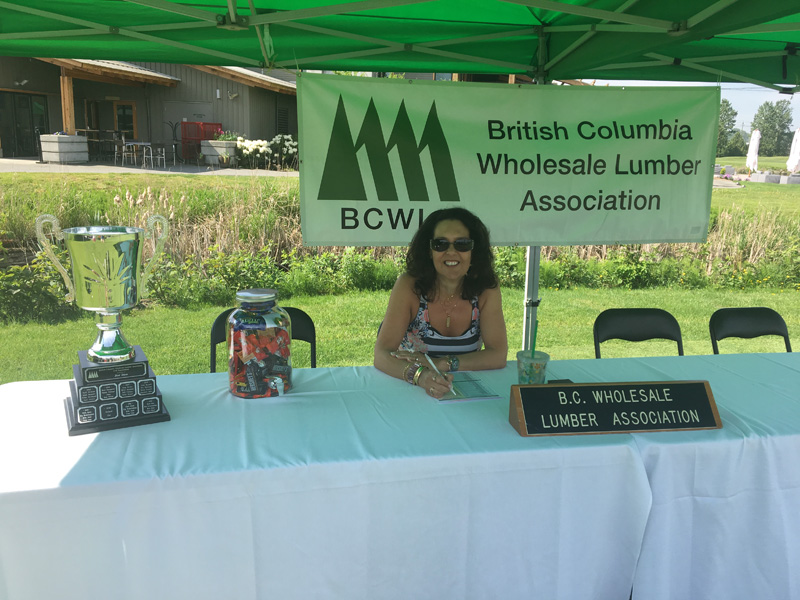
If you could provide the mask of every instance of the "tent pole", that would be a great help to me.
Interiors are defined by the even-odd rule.
[[[530,350],[533,344],[534,325],[537,317],[537,310],[541,300],[538,296],[541,246],[532,246],[527,248],[526,259],[527,266],[525,283],[526,295],[523,325],[523,339],[522,350]]]
[[[541,252],[541,246],[528,246],[526,254],[526,279],[525,283],[526,297],[524,309],[522,350],[530,350],[533,345],[533,338],[537,316],[537,310],[541,300],[538,296],[539,288],[539,276]],[[534,79],[538,85],[548,84],[544,69],[547,59],[547,45],[543,27],[537,27],[538,39],[538,67]]]

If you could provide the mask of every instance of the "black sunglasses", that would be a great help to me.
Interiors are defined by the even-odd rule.
[[[452,245],[457,252],[464,252],[471,251],[474,246],[474,240],[466,238],[460,238],[451,243]],[[430,249],[437,252],[445,252],[450,248],[451,242],[444,238],[436,238],[430,240]]]

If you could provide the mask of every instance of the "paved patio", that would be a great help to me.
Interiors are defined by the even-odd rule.
[[[199,166],[194,163],[189,163],[173,165],[168,163],[166,169],[162,168],[145,169],[138,166],[123,166],[106,163],[95,162],[75,164],[40,163],[37,159],[21,158],[0,158],[0,172],[21,172],[60,173],[137,173],[198,175],[245,176],[250,177],[259,176],[298,177],[298,171],[270,171],[262,169],[249,169],[231,168],[221,169],[217,167],[205,166]]]

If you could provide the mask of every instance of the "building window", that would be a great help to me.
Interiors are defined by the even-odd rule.
[[[99,130],[99,103],[96,101],[86,99],[88,100],[84,100],[84,116],[85,128],[90,129]]]
[[[115,129],[124,134],[127,139],[138,139],[138,135],[136,113],[136,102],[114,101]]]
[[[34,156],[38,154],[39,134],[49,133],[49,127],[47,117],[47,101],[45,96],[25,93],[0,92],[0,156],[7,157]]]
[[[289,112],[288,108],[282,107],[277,107],[277,134],[289,134]]]

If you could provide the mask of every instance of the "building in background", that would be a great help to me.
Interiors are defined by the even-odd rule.
[[[294,74],[274,71],[266,75],[258,69],[155,63],[131,63],[112,61],[0,57],[0,157],[34,157],[38,155],[37,133],[67,132],[84,134],[94,141],[94,154],[113,154],[113,140],[125,135],[126,139],[165,145],[169,154],[174,147],[180,152],[181,122],[219,122],[224,130],[233,131],[251,139],[271,139],[278,134],[297,135],[296,84]]]

